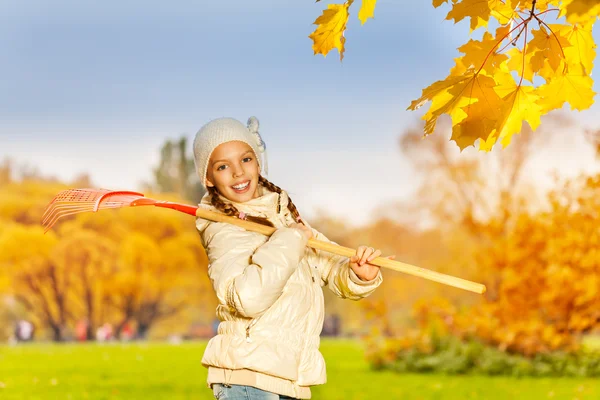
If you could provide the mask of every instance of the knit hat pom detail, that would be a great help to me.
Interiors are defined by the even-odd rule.
[[[262,152],[266,149],[266,145],[262,139],[262,138],[259,133],[259,123],[258,119],[254,116],[252,116],[248,119],[247,126],[247,127],[251,134],[256,138],[257,144],[261,152]]]

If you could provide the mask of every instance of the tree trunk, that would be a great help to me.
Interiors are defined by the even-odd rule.
[[[52,325],[51,327],[53,335],[53,341],[56,342],[60,342],[64,341],[63,332],[64,327],[60,325]]]
[[[144,340],[147,338],[148,332],[152,324],[138,323],[137,338],[140,339]]]

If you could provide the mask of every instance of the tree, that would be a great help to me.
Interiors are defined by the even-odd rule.
[[[13,224],[0,234],[0,265],[9,272],[10,280],[9,293],[15,297],[41,324],[51,329],[54,341],[59,341],[63,340],[67,324],[72,315],[66,293],[71,284],[70,276],[63,265],[57,265],[50,256],[59,239],[52,233],[45,236],[41,227],[31,227]],[[22,245],[27,242],[27,246]]]
[[[425,135],[433,134],[440,115],[447,114],[452,118],[452,139],[462,149],[477,144],[480,150],[489,151],[499,141],[504,148],[509,145],[514,134],[521,132],[524,121],[534,131],[539,127],[541,116],[569,102],[571,109],[584,110],[592,105],[595,94],[591,77],[596,45],[592,36],[592,26],[600,14],[600,3],[593,0],[453,0],[446,18],[458,22],[464,19],[470,20],[471,32],[482,28],[486,29],[481,40],[471,40],[457,49],[464,55],[455,59],[456,63],[446,78],[436,82],[424,89],[421,97],[413,101],[407,109],[415,110],[431,100],[430,109],[423,115]],[[353,0],[348,0],[341,4],[331,4],[315,22],[317,28],[310,36],[315,54],[326,54],[334,48],[338,49],[341,61],[345,48],[344,34]],[[362,0],[358,16],[362,23],[374,15],[376,0]],[[548,16],[555,16],[558,22],[567,17],[563,23],[546,23]],[[435,8],[442,6],[448,0],[432,0]],[[490,25],[497,27],[494,32]]]
[[[69,310],[74,322],[81,320],[86,320],[86,339],[91,340],[95,339],[96,328],[102,325],[108,316],[106,298],[110,292],[113,278],[118,271],[116,267],[116,258],[117,246],[111,240],[96,232],[84,229],[79,229],[62,238],[55,248],[52,257],[59,269],[67,273],[63,290],[64,294],[69,300]]]
[[[453,334],[466,338],[477,338],[502,349],[529,355],[561,349],[569,350],[575,348],[581,335],[600,327],[600,315],[597,303],[600,273],[596,245],[599,236],[596,217],[600,210],[599,198],[600,176],[582,177],[556,189],[536,201],[524,178],[528,159],[546,138],[522,133],[509,149],[486,154],[459,155],[441,135],[421,141],[419,132],[412,130],[400,139],[404,149],[424,176],[418,207],[445,233],[445,244],[453,250],[446,262],[467,277],[485,283],[488,289],[485,297],[468,305],[462,312],[458,312],[458,302],[449,295],[415,303],[414,313],[418,321],[432,321],[432,315]],[[561,117],[548,121],[548,126],[568,128],[573,124]],[[595,138],[594,131],[589,131],[587,137]],[[424,330],[429,323],[420,325]]]
[[[427,221],[430,226],[443,232],[443,245],[451,257],[435,266],[439,271],[484,283],[487,289],[484,297],[489,300],[497,299],[503,278],[496,268],[491,268],[487,262],[482,262],[475,256],[483,248],[503,241],[509,236],[521,213],[538,211],[550,205],[545,195],[526,174],[530,158],[543,150],[562,129],[569,130],[574,126],[574,121],[562,115],[558,114],[546,118],[537,135],[527,128],[516,137],[511,148],[503,150],[496,149],[490,153],[483,154],[471,149],[461,152],[446,139],[450,134],[449,123],[443,122],[438,128],[442,132],[423,140],[418,128],[407,130],[400,138],[400,145],[403,152],[410,160],[423,179],[417,194],[419,200],[400,204],[415,220]],[[476,302],[472,297],[441,288],[439,292],[455,303]],[[498,249],[498,257],[508,257],[508,250]]]
[[[548,211],[520,214],[508,235],[480,249],[477,260],[487,268],[495,271],[501,276],[497,297],[470,310],[469,314],[456,319],[456,325],[465,335],[472,335],[505,349],[526,354],[532,354],[560,349],[570,350],[576,347],[582,335],[600,327],[600,259],[598,255],[600,232],[597,217],[600,213],[600,174],[574,180],[550,193],[549,200],[551,205]]]
[[[139,331],[145,334],[155,325],[166,318],[182,318],[182,311],[209,309],[216,301],[206,271],[208,263],[192,219],[187,215],[170,210],[148,207],[108,210],[96,213],[80,213],[64,218],[45,234],[40,223],[43,211],[48,203],[64,186],[50,182],[39,181],[13,182],[5,184],[0,192],[0,293],[16,300],[18,305],[24,308],[42,332],[50,331],[52,339],[59,341],[67,337],[76,323],[85,319],[89,324],[86,335],[89,340],[94,337],[96,327],[110,321],[118,328],[129,322],[138,325]],[[166,200],[181,202],[183,200],[164,194]]]
[[[72,237],[82,229],[92,230],[111,240],[115,247],[114,257],[110,259],[110,253],[106,253],[106,258],[111,260],[111,276],[106,282],[106,289],[103,293],[102,298],[104,313],[104,322],[111,321],[115,327],[115,332],[118,337],[127,323],[135,323],[140,338],[145,338],[152,327],[162,320],[175,317],[192,307],[197,308],[201,303],[209,307],[214,301],[207,272],[208,262],[204,251],[198,238],[192,219],[187,215],[170,210],[148,207],[150,208],[126,208],[113,211],[109,210],[99,213],[82,214],[68,224],[64,223],[60,233],[66,237]],[[167,200],[181,202],[177,197],[162,195]]]
[[[175,193],[181,198],[195,203],[199,203],[205,191],[197,177],[193,157],[189,157],[187,153],[187,137],[182,137],[178,140],[167,140],[163,145],[161,149],[161,155],[159,164],[154,170],[154,182],[149,185],[150,189],[159,193]]]
[[[197,283],[205,281],[199,277],[201,272],[197,263],[200,251],[197,236],[191,237],[187,234],[179,235],[157,242],[143,233],[134,233],[125,238],[120,247],[119,270],[110,298],[111,305],[119,310],[120,319],[117,325],[117,331],[121,330],[129,320],[137,323],[139,337],[145,338],[149,330],[157,321],[177,314],[190,305],[190,301],[199,297],[194,291],[203,292]]]

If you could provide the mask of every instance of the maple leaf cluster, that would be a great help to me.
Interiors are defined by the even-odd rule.
[[[541,116],[568,103],[572,110],[585,110],[593,104],[595,94],[591,74],[596,53],[596,45],[592,36],[592,26],[600,14],[600,3],[592,0],[452,0],[446,19],[456,21],[469,20],[471,33],[481,28],[485,29],[480,41],[472,39],[458,49],[463,55],[455,59],[455,64],[446,78],[432,84],[423,90],[421,96],[410,104],[408,110],[414,110],[431,101],[429,109],[422,117],[425,121],[424,135],[434,133],[438,118],[444,114],[452,118],[452,138],[462,150],[478,142],[479,149],[489,151],[498,141],[505,147],[510,144],[512,136],[520,132],[525,121],[535,131],[539,125]],[[336,47],[342,60],[345,46],[344,33],[349,16],[349,9],[355,0],[349,0],[342,4],[331,4],[315,22],[318,26],[311,36],[314,53],[326,54]],[[376,1],[363,0],[358,14],[362,22],[373,16]],[[449,0],[433,0],[433,7],[440,7]],[[496,26],[495,30],[490,28],[490,21]],[[557,23],[546,22],[553,17]]]

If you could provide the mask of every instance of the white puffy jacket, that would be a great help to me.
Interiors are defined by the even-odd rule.
[[[382,283],[381,271],[372,281],[361,281],[349,266],[348,258],[306,247],[307,239],[296,229],[286,227],[294,221],[287,207],[288,197],[286,193],[271,192],[261,186],[260,196],[245,203],[233,203],[239,210],[251,215],[268,218],[278,229],[270,238],[226,223],[217,223],[198,218],[196,223],[209,259],[208,272],[219,302],[216,312],[219,319],[218,334],[209,341],[201,363],[209,369],[207,382],[210,387],[213,383],[250,385],[267,391],[298,398],[311,398],[309,386],[326,383],[325,362],[319,350],[320,336],[324,318],[324,303],[322,287],[326,285],[339,297],[358,300],[371,294]],[[207,195],[201,200],[201,206],[214,210]],[[311,228],[316,239],[329,241],[324,235]]]

